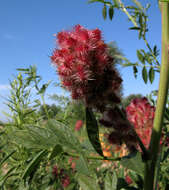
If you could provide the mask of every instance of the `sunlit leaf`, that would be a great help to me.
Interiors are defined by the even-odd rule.
[[[102,11],[102,13],[104,20],[107,18],[107,8],[105,4],[104,5]]]
[[[151,83],[153,83],[155,75],[154,69],[151,67],[149,71],[149,79]]]
[[[145,83],[147,83],[148,79],[148,76],[146,67],[144,66],[142,70],[142,77]]]

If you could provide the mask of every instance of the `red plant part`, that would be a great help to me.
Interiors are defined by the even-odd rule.
[[[58,177],[58,169],[56,165],[54,165],[52,171],[52,173],[54,177]]]
[[[143,97],[145,98],[139,98],[133,99],[129,106],[126,107],[127,117],[131,124],[133,125],[136,132],[142,141],[145,147],[148,148],[150,143],[151,136],[153,125],[154,116],[155,112],[155,107],[150,105],[150,104],[147,99],[147,98]]]
[[[62,177],[61,182],[63,187],[65,188],[69,186],[70,182],[70,177],[66,174]]]
[[[127,175],[125,178],[126,183],[129,185],[133,183],[133,182],[130,176]]]
[[[75,126],[75,131],[79,131],[82,127],[83,125],[83,121],[81,120],[77,120]]]
[[[68,161],[68,162],[71,166],[72,170],[74,171],[76,167],[76,162],[75,162],[73,157],[70,157]]]
[[[57,68],[58,73],[61,81],[64,88],[70,91],[73,99],[80,99],[84,101],[87,106],[95,108],[99,110],[104,110],[105,106],[106,105],[111,102],[118,103],[120,102],[119,93],[122,80],[114,66],[114,59],[108,53],[108,48],[102,39],[101,35],[101,31],[98,29],[90,30],[86,29],[79,25],[76,25],[72,31],[62,31],[57,34],[57,42],[60,49],[55,49],[51,58],[52,62]]]

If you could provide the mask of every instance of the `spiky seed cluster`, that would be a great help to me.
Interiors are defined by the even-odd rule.
[[[108,55],[108,48],[102,39],[101,35],[101,31],[98,29],[90,30],[86,29],[79,25],[76,25],[72,31],[63,31],[58,33],[57,38],[59,49],[55,49],[51,58],[52,62],[57,68],[58,73],[63,86],[65,88],[70,91],[73,99],[79,99],[84,100],[85,104],[89,107],[96,108],[100,110],[104,110],[105,105],[110,102],[120,103],[120,100],[118,96],[122,80],[115,68],[113,63],[114,59]]]
[[[137,140],[133,133],[132,129],[130,125],[127,121],[125,115],[125,111],[123,110],[121,110],[117,107],[115,107],[105,111],[102,118],[99,122],[106,127],[113,129],[111,133],[108,135],[108,139],[109,143],[119,146],[125,143],[129,150],[131,151],[135,150],[135,145],[137,141]]]
[[[63,187],[65,188],[69,186],[70,182],[70,177],[66,174],[64,169],[62,169],[64,168],[60,169],[55,165],[54,164],[52,171],[52,173],[55,178],[59,178]]]
[[[134,127],[136,132],[142,141],[145,147],[148,148],[150,143],[151,135],[153,126],[153,122],[155,113],[155,107],[150,105],[150,104],[147,99],[147,98],[143,97],[145,98],[139,98],[133,99],[129,106],[126,109],[127,117],[128,119]]]

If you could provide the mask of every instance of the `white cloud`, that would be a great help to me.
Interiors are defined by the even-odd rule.
[[[9,90],[10,89],[10,85],[2,84],[0,84],[0,90]]]

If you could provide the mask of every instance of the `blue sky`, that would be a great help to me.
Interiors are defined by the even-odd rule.
[[[137,32],[128,30],[132,25],[127,19],[126,15],[117,11],[115,11],[114,19],[112,21],[108,20],[104,21],[101,14],[102,8],[102,3],[87,4],[87,0],[8,0],[0,0],[0,63],[1,67],[0,80],[0,95],[3,96],[7,96],[9,91],[7,88],[9,84],[9,79],[13,80],[13,75],[16,74],[16,68],[30,67],[28,65],[36,65],[38,69],[38,73],[42,76],[44,82],[51,80],[56,83],[57,77],[55,71],[51,66],[49,56],[51,55],[52,51],[56,44],[54,34],[64,29],[69,29],[74,25],[79,24],[90,29],[99,28],[103,33],[103,38],[106,42],[115,41],[120,49],[131,62],[137,61],[136,54],[136,49],[145,48],[144,42],[137,39]],[[126,96],[132,93],[141,93],[144,95],[148,94],[150,91],[158,88],[158,76],[152,86],[149,82],[146,86],[140,76],[140,72],[137,80],[133,77],[132,68],[119,69],[123,79],[123,94]],[[148,23],[149,25],[149,30],[148,37],[151,45],[157,44],[158,48],[161,48],[161,16],[158,8],[157,1],[151,0],[142,0],[143,3],[148,2],[152,3],[149,12],[150,18]],[[47,91],[48,94],[57,93],[61,93],[52,84]],[[4,100],[0,97],[0,112],[7,109],[2,103]],[[0,121],[3,116],[0,114]],[[122,1],[127,2],[131,2],[128,0]]]

